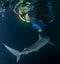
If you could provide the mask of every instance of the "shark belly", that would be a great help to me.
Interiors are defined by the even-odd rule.
[[[44,37],[40,40],[39,40],[33,44],[25,50],[22,51],[23,54],[27,54],[32,52],[37,51],[48,43],[50,39],[45,37]]]

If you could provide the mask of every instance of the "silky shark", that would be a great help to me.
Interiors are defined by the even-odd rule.
[[[21,56],[21,55],[26,54],[28,54],[32,52],[37,51],[41,48],[47,44],[47,43],[55,46],[55,44],[54,44],[50,42],[49,43],[50,39],[47,37],[41,37],[39,34],[39,40],[37,41],[33,44],[27,48],[24,48],[24,50],[20,51],[14,49],[8,46],[4,43],[3,43],[6,49],[10,51],[11,53],[17,57],[17,62],[20,60]]]

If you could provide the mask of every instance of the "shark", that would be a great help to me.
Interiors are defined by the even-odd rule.
[[[13,55],[17,57],[17,64],[20,59],[21,57],[21,55],[26,54],[27,54],[37,51],[43,47],[48,43],[48,44],[56,46],[54,45],[56,44],[54,44],[48,41],[50,41],[50,38],[46,37],[41,37],[41,35],[39,35],[39,39],[34,43],[28,47],[23,49],[22,51],[19,51],[8,46],[4,43],[3,44],[7,50],[11,52]]]

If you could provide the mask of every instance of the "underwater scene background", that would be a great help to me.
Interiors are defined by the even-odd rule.
[[[53,0],[53,5],[54,17],[55,15],[54,21],[53,23],[48,25],[41,34],[42,36],[49,37],[51,42],[52,42],[57,46],[52,46],[48,44],[46,45],[38,51],[36,52],[31,53],[27,55],[22,55],[22,56],[19,62],[17,63],[16,61],[16,57],[14,56],[8,51],[7,50],[4,46],[3,43],[4,43],[13,48],[19,50],[24,50],[22,49],[27,47],[38,40],[39,37],[38,36],[39,33],[32,27],[31,23],[26,23],[21,21],[18,17],[13,11],[14,5],[19,1],[17,0],[15,3],[11,4],[11,6],[7,8],[8,7],[4,8],[4,7],[2,8],[6,10],[0,13],[0,15],[5,14],[3,15],[5,16],[2,16],[4,18],[1,18],[1,16],[0,17],[0,64],[52,64],[57,63],[57,64],[60,63],[60,24],[59,26],[60,22],[60,7],[59,9],[60,5],[60,0]],[[44,1],[46,2],[49,0]],[[1,1],[5,2],[3,0]],[[37,1],[40,2],[40,0]],[[1,5],[0,7],[1,9]]]

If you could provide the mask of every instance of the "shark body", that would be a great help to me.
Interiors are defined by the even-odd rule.
[[[39,35],[39,40],[37,41],[33,44],[27,48],[24,48],[24,50],[20,51],[14,49],[10,47],[5,44],[4,45],[6,49],[10,51],[13,55],[17,56],[17,62],[20,60],[21,56],[21,55],[26,54],[28,54],[32,52],[37,51],[48,43],[52,45],[55,45],[53,43],[49,42],[51,40],[47,37],[40,38],[42,37]]]

